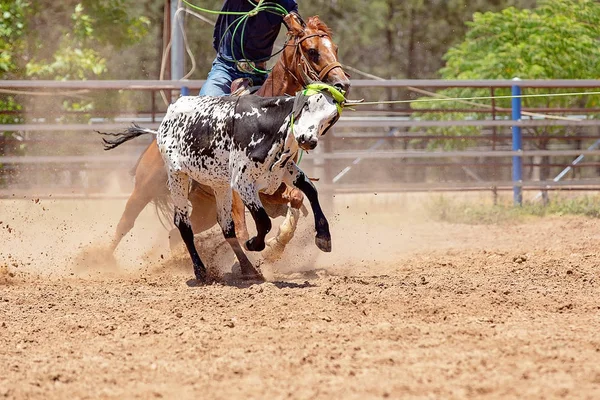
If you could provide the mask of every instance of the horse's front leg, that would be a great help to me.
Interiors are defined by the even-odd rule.
[[[285,218],[280,225],[276,235],[266,242],[267,249],[262,253],[265,258],[273,260],[277,259],[282,255],[286,245],[290,242],[296,232],[299,215],[299,209],[302,205],[303,195],[299,189],[282,183],[275,193],[271,195],[261,194],[261,201],[277,204],[289,204]]]
[[[305,194],[309,201],[314,214],[316,234],[315,241],[318,248],[325,252],[331,252],[331,237],[328,222],[321,208],[318,198],[317,190],[313,184],[299,167],[294,162],[290,162],[287,166],[288,173],[284,174],[284,180],[287,184],[295,186]]]
[[[192,259],[194,272],[196,279],[200,281],[205,281],[206,277],[206,269],[198,254],[194,244],[194,235],[192,229],[188,212],[188,193],[190,180],[187,174],[177,171],[169,171],[169,186],[173,200],[174,206],[174,223],[177,227]]]
[[[217,207],[217,220],[222,230],[224,237],[234,252],[239,263],[243,279],[264,280],[260,272],[256,270],[244,252],[236,236],[236,228],[232,213],[233,197],[233,193],[230,187],[224,187],[220,188],[214,188],[215,196]]]

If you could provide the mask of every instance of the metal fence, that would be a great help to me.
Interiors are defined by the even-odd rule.
[[[310,175],[319,178],[320,189],[337,192],[428,191],[490,191],[513,190],[516,201],[523,190],[600,190],[600,150],[596,150],[600,142],[600,106],[585,104],[575,107],[523,107],[516,115],[517,102],[510,107],[500,107],[498,93],[522,93],[542,89],[556,93],[592,91],[588,98],[600,92],[600,80],[500,80],[488,81],[404,80],[353,80],[351,97],[372,100],[400,99],[405,102],[395,104],[381,103],[346,111],[336,125],[334,134],[328,134],[316,151],[304,156],[301,165]],[[72,197],[99,196],[106,193],[108,176],[121,182],[112,192],[116,196],[128,195],[130,178],[127,173],[152,138],[147,138],[109,153],[103,153],[96,131],[119,131],[134,121],[150,128],[157,128],[169,102],[183,90],[196,94],[204,81],[2,81],[0,85],[0,95],[16,97],[24,110],[0,110],[1,125],[0,153],[2,196],[16,196],[37,191],[40,196],[48,195]],[[474,102],[467,108],[450,108],[431,101],[425,108],[415,109],[409,101],[418,98],[440,98],[440,90],[448,88],[477,89],[490,93],[485,102]],[[558,133],[541,139],[536,130],[551,128]],[[453,136],[447,136],[444,129],[453,129]],[[470,115],[465,119],[455,118],[462,115]]]

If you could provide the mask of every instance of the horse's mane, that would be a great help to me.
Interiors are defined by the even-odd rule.
[[[318,15],[313,16],[309,17],[308,21],[306,22],[309,27],[316,30],[320,30],[324,32],[329,36],[333,36],[333,33],[331,29],[326,24],[321,21]]]

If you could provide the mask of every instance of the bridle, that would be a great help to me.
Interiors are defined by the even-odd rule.
[[[345,75],[350,76],[343,70],[343,66],[340,63],[336,61],[327,65],[320,71],[316,71],[307,58],[302,48],[301,43],[309,38],[318,37],[329,37],[328,33],[319,30],[317,33],[311,34],[300,38],[296,36],[293,44],[289,44],[292,38],[291,36],[285,46],[294,46],[296,49],[294,53],[291,65],[296,65],[300,74],[299,78],[296,74],[283,65],[286,70],[302,87],[306,87],[310,83],[316,81],[324,82],[324,80],[329,73],[336,68],[341,68]]]

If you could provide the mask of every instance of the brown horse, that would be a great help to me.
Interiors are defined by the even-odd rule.
[[[294,14],[289,14],[283,19],[288,30],[288,38],[281,55],[264,84],[256,93],[261,96],[293,95],[313,80],[319,80],[347,91],[350,85],[348,78],[337,58],[337,47],[331,40],[331,30],[316,16],[310,17],[306,23]],[[137,217],[147,204],[152,201],[164,212],[168,207],[170,198],[167,186],[167,173],[155,139],[141,156],[135,169],[135,185],[117,227],[110,251],[115,250],[122,238],[131,230]],[[286,220],[282,223],[277,236],[267,244],[279,254],[293,236],[303,197],[299,191],[282,185],[273,195],[260,194],[262,203],[271,217],[282,215],[287,211]],[[211,188],[195,182],[188,196],[193,208],[190,218],[194,234],[208,229],[216,224],[216,202]],[[238,196],[234,196],[233,211],[237,237],[243,241],[248,238],[245,222],[244,206]],[[174,229],[169,237],[179,236]],[[285,207],[290,202],[291,208]]]

